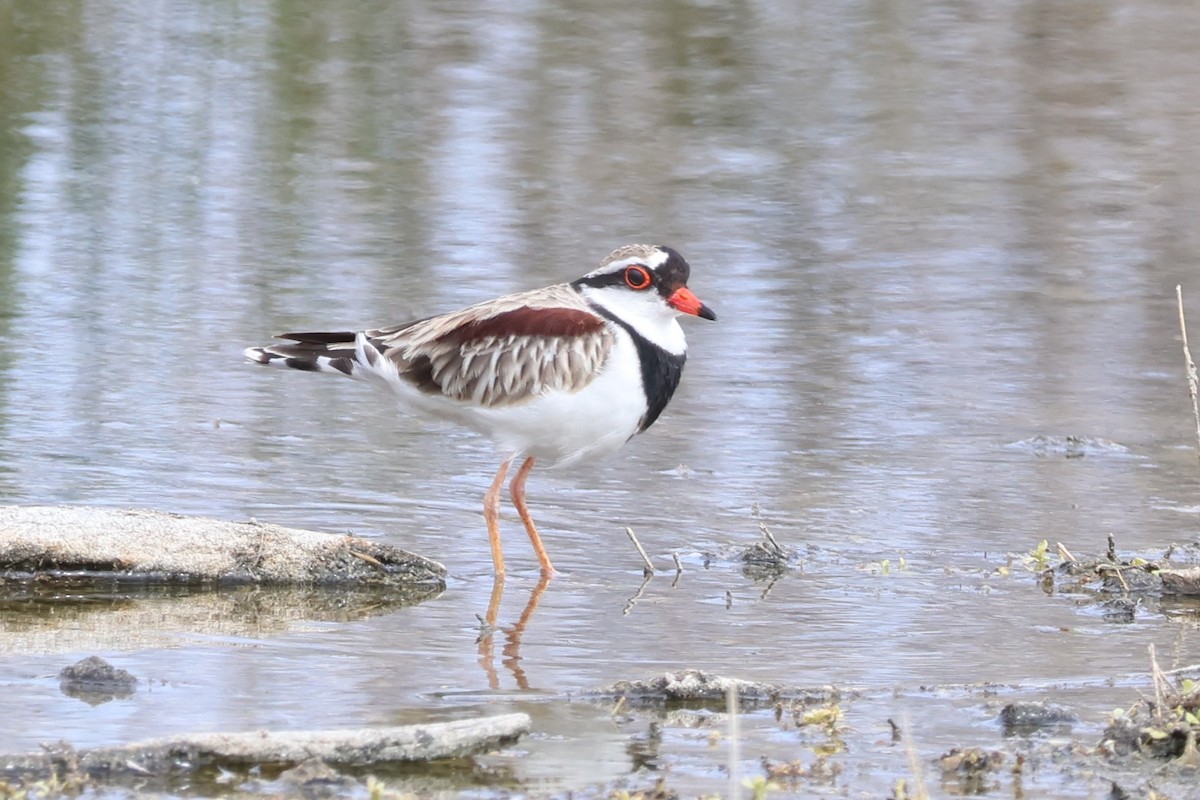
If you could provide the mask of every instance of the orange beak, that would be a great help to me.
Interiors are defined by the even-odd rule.
[[[680,312],[714,321],[716,320],[716,314],[685,286],[681,286],[672,293],[667,299],[668,304]]]

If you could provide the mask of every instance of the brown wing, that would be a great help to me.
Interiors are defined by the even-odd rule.
[[[370,345],[394,366],[400,378],[424,392],[491,407],[519,404],[548,391],[577,391],[591,382],[602,369],[615,340],[604,319],[592,311],[573,289],[564,285],[494,300],[446,315],[397,326],[364,332]]]

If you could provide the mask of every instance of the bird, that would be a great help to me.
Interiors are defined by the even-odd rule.
[[[633,436],[646,431],[661,415],[679,384],[687,353],[685,335],[676,318],[684,314],[715,321],[717,315],[689,289],[690,265],[675,249],[661,245],[629,244],[614,250],[593,270],[570,282],[506,295],[451,312],[386,327],[353,331],[293,332],[276,336],[285,342],[244,349],[248,360],[268,366],[337,374],[375,384],[401,397],[403,406],[470,427],[493,441],[503,457],[482,504],[496,578],[504,579],[505,567],[498,514],[503,483],[515,459],[522,460],[510,484],[510,494],[546,578],[555,572],[527,505],[525,483],[536,462],[558,467],[614,452]]]

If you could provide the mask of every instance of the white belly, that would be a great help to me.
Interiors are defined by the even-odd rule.
[[[576,393],[554,392],[517,406],[472,409],[468,423],[488,436],[507,452],[536,458],[549,464],[564,465],[592,456],[599,456],[616,451],[636,432],[646,408],[639,363],[634,344],[623,330],[616,330],[617,340],[600,375]]]

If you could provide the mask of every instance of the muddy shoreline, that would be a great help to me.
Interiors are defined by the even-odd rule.
[[[574,788],[583,796],[673,796],[703,785],[727,792],[735,784],[806,796],[833,794],[856,780],[847,753],[875,753],[905,764],[890,784],[893,798],[921,797],[934,784],[951,793],[1014,789],[1050,774],[1112,785],[1113,797],[1155,789],[1170,796],[1186,794],[1200,765],[1200,664],[1164,672],[1150,656],[1148,673],[1121,677],[1128,701],[1104,720],[1088,714],[1071,699],[1082,685],[1020,683],[911,686],[809,686],[749,680],[692,669],[677,669],[646,678],[627,678],[580,693],[546,695],[526,701],[536,714],[501,714],[399,727],[188,734],[122,745],[76,749],[69,741],[47,742],[41,752],[0,755],[0,787],[7,795],[32,790],[47,798],[89,789],[114,798],[148,791],[174,793],[186,784],[189,796],[261,796],[326,788],[373,793],[487,788],[498,795],[524,790],[518,767],[550,732],[539,729],[538,717],[574,708],[608,722],[631,761],[626,777]],[[78,545],[65,560],[59,539],[43,538],[44,553],[30,550],[34,536],[16,540],[11,525],[0,538],[0,551],[22,555],[0,564],[0,604],[12,614],[57,620],[36,635],[18,625],[3,628],[0,644],[7,652],[77,653],[93,647],[155,647],[169,630],[212,630],[235,636],[286,629],[292,620],[315,619],[335,624],[386,614],[438,596],[444,567],[405,553],[406,571],[390,571],[361,557],[371,542],[319,534],[309,542],[354,550],[356,555],[331,559],[323,555],[292,573],[294,585],[284,587],[278,570],[247,594],[245,559],[226,559],[236,579],[163,565],[170,549],[145,550],[157,567],[146,569],[125,550],[120,569],[79,569]],[[1022,576],[1029,590],[1080,598],[1107,614],[1147,608],[1179,593],[1200,561],[1200,547],[1173,547],[1156,556],[1120,556],[1114,542],[1103,556],[1078,558],[1044,543],[997,570],[997,575]],[[60,692],[92,705],[126,701],[154,687],[122,667],[120,658],[90,658],[61,666]],[[741,569],[769,591],[800,565],[800,555],[779,545],[762,524],[766,542],[703,557],[705,564]],[[521,635],[547,586],[540,583],[515,626],[504,627],[496,621],[497,594],[480,633],[481,659],[497,633],[504,634],[506,665],[518,663]],[[991,730],[988,735],[959,734],[955,745],[917,755],[932,726]],[[185,519],[168,515],[120,512],[96,518],[160,531]],[[262,533],[255,525],[229,527],[224,552],[246,553],[246,537]],[[334,564],[337,581],[322,579],[311,564]],[[909,709],[901,719],[887,711],[899,697]],[[111,548],[120,536],[91,537]],[[179,553],[190,559],[184,537]]]
[[[970,738],[932,758],[917,760],[895,784],[892,797],[921,797],[933,786],[958,794],[1020,788],[1030,775],[1052,771],[1071,778],[1111,783],[1114,796],[1141,796],[1152,788],[1168,796],[1187,796],[1200,766],[1195,744],[1196,726],[1174,710],[1195,714],[1200,701],[1200,665],[1157,677],[1172,695],[1155,703],[1136,690],[1129,710],[1113,715],[1100,735],[1059,698],[1073,688],[978,685],[883,689],[770,685],[690,669],[611,684],[576,697],[542,698],[540,704],[588,704],[607,714],[626,737],[634,768],[625,779],[581,789],[581,796],[672,796],[675,773],[697,770],[694,748],[685,741],[703,731],[715,790],[733,779],[752,787],[757,782],[788,795],[821,796],[846,783],[842,753],[867,746],[863,732],[889,731],[870,746],[897,754],[913,753],[931,720],[871,719],[874,705],[903,693],[934,710],[948,698],[966,699],[989,710],[993,726],[1004,731],[999,745],[985,737]],[[116,747],[77,750],[64,741],[46,745],[42,753],[0,755],[0,777],[6,792],[36,790],[44,796],[68,795],[87,788],[111,796],[148,791],[173,792],[186,783],[189,796],[218,796],[235,786],[240,796],[272,796],[284,787],[301,792],[335,784],[343,791],[415,791],[434,783],[446,791],[489,786],[500,795],[522,788],[498,763],[525,758],[529,748],[521,739],[539,733],[525,714],[512,714],[482,719],[384,729],[213,734],[173,737]],[[768,754],[770,740],[783,734],[805,742],[808,755],[788,759]],[[728,760],[733,735],[742,761]],[[1035,700],[1005,700],[1033,694]],[[219,774],[223,781],[203,789]]]

